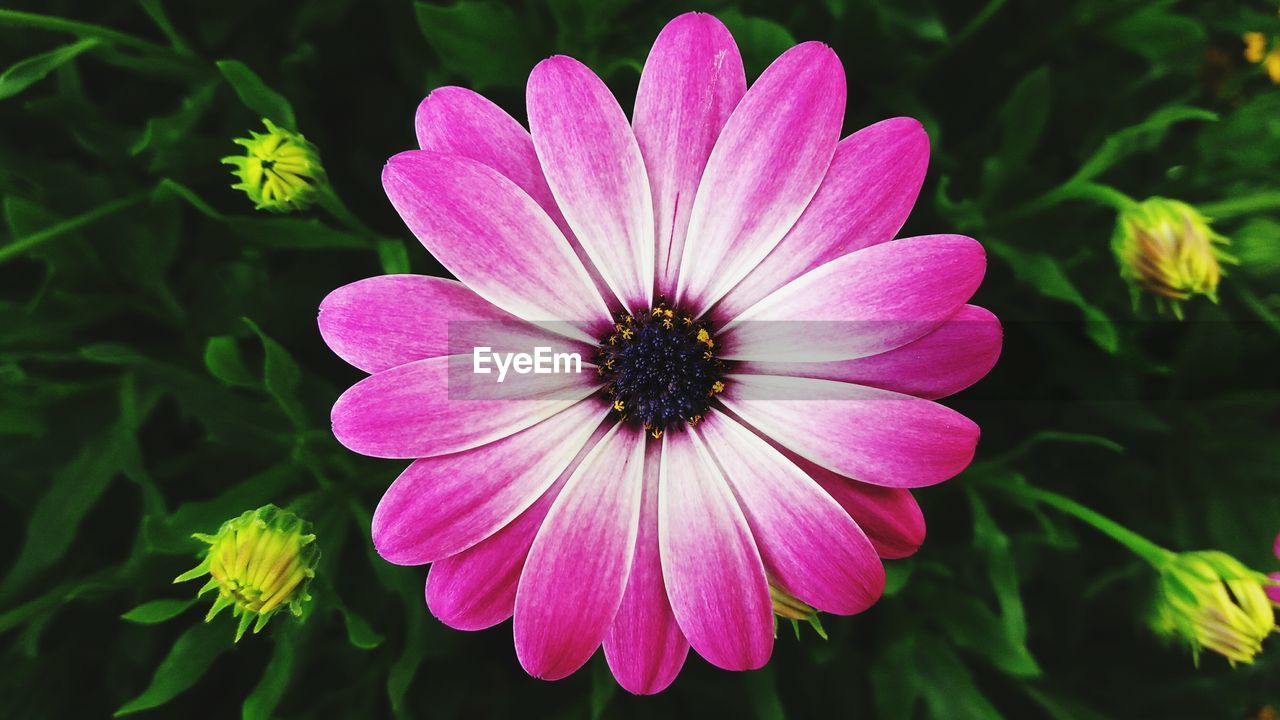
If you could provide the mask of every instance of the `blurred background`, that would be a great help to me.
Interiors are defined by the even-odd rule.
[[[1223,549],[1263,572],[1280,569],[1271,544],[1280,528],[1280,84],[1280,60],[1246,58],[1245,32],[1280,35],[1275,1],[817,0],[791,3],[610,0],[412,2],[408,0],[312,0],[306,3],[42,0],[0,8],[0,348],[0,715],[13,718],[103,717],[117,711],[155,717],[487,717],[1270,718],[1280,709],[1280,650],[1240,667],[1159,639],[1147,626],[1154,582],[1149,566],[1116,543],[1050,508],[1021,502],[1003,488],[1023,483],[1065,494],[1172,550]],[[516,661],[508,623],[481,633],[452,632],[430,616],[421,597],[426,568],[393,567],[374,555],[367,530],[372,509],[403,463],[359,458],[329,435],[328,406],[360,373],[328,352],[315,327],[316,306],[331,288],[384,271],[444,274],[401,224],[379,186],[384,159],[414,145],[413,110],[430,88],[454,83],[480,90],[523,121],[523,84],[532,65],[553,52],[577,56],[603,77],[629,111],[647,49],[667,19],[692,8],[714,13],[735,33],[751,79],[794,42],[821,39],[842,57],[849,82],[846,133],[888,116],[918,117],[933,141],[928,180],[903,235],[961,231],[982,240],[992,259],[977,300],[1006,323],[1004,357],[984,382],[948,401],[984,429],[975,465],[955,480],[919,492],[930,535],[915,558],[889,562],[890,589],[878,606],[855,618],[822,617],[828,638],[782,625],[772,663],[757,673],[722,673],[692,654],[676,684],[656,698],[634,698],[617,688],[599,655],[573,677],[553,684],[527,678]],[[196,584],[171,585],[206,546],[189,536],[270,502],[310,518],[322,555],[305,623],[283,616],[235,644],[229,617],[201,623],[208,601],[193,604]],[[1117,213],[1094,188],[1106,185],[1137,199],[1160,195],[1195,204],[1232,243],[1217,303],[1195,297],[1179,322],[1142,296],[1136,306],[1109,247]],[[334,196],[308,211],[281,216],[255,210],[220,160],[266,116],[301,133],[319,148]]]

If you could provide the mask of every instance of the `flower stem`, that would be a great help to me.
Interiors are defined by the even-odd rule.
[[[1280,209],[1280,191],[1267,191],[1200,205],[1200,210],[1208,217],[1216,220],[1255,212]]]
[[[106,203],[94,209],[31,234],[15,239],[9,244],[0,246],[0,264],[5,262],[29,250],[94,222],[146,199],[153,193],[150,189],[142,192]]]
[[[81,22],[55,16],[11,10],[0,9],[0,25],[9,25],[33,27],[57,31],[64,31],[83,37],[94,37],[123,46],[131,47],[147,53],[171,56],[179,55],[173,50],[132,35],[94,24]]]
[[[1135,204],[1136,201],[1118,189],[1098,183],[1075,180],[1070,180],[1010,212],[1008,218],[1019,219],[1041,212],[1068,200],[1090,200],[1098,204],[1113,208],[1118,211],[1123,210]]]
[[[322,187],[319,194],[317,204],[348,230],[374,240],[378,239],[378,235],[362,221],[354,215],[329,184],[325,183]]]
[[[1063,495],[1021,483],[1005,483],[997,486],[1011,495],[1033,504],[1038,503],[1050,506],[1088,524],[1127,548],[1158,569],[1162,568],[1175,554],[1097,512]]]

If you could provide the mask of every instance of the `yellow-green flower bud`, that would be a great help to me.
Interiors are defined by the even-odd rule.
[[[1274,612],[1264,589],[1265,576],[1248,568],[1229,555],[1214,550],[1178,554],[1162,569],[1152,627],[1160,634],[1181,639],[1189,644],[1197,659],[1202,648],[1218,653],[1232,663],[1250,663],[1260,651],[1263,640],[1276,628]]]
[[[245,155],[223,157],[221,162],[233,166],[232,174],[239,180],[232,188],[243,190],[255,204],[255,208],[278,212],[288,212],[305,209],[315,202],[326,181],[326,176],[317,149],[300,134],[280,127],[264,118],[267,134],[250,132],[250,138],[238,138],[233,141],[245,148]]]
[[[276,612],[285,607],[296,617],[302,616],[304,606],[311,598],[307,591],[320,555],[308,522],[271,504],[224,522],[215,535],[198,533],[192,536],[210,545],[203,560],[198,566],[176,578],[174,582],[183,582],[209,574],[210,580],[199,590],[198,597],[216,589],[217,596],[205,619],[208,623],[228,606],[239,620],[235,638],[237,643],[252,623],[256,634]]]
[[[1155,296],[1160,307],[1167,304],[1176,316],[1182,317],[1181,303],[1197,295],[1203,295],[1216,302],[1216,291],[1222,273],[1220,261],[1231,259],[1217,246],[1227,244],[1228,240],[1212,230],[1207,219],[1192,206],[1175,200],[1154,197],[1124,209],[1119,215],[1112,243],[1123,277],[1135,286]]]

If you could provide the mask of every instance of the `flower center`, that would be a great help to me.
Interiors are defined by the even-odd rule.
[[[697,424],[705,414],[713,397],[724,389],[722,362],[715,357],[713,339],[705,324],[696,321],[688,314],[659,305],[639,316],[620,314],[617,318],[612,333],[602,339],[595,359],[605,383],[605,392],[612,398],[614,410],[627,422],[641,425],[657,439],[666,430],[686,424]]]

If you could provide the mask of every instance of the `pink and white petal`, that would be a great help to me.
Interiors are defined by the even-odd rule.
[[[464,550],[504,527],[538,498],[576,456],[611,408],[603,402],[591,397],[516,434],[470,450],[416,460],[392,483],[379,503],[373,517],[371,536],[380,557],[394,564],[417,565],[432,562]]]
[[[534,541],[520,579],[516,598],[514,628],[516,653],[525,670],[537,678],[552,680],[563,678],[584,665],[604,639],[622,600],[634,556],[642,491],[645,434],[641,430],[618,424],[602,439],[573,474],[553,506]]]
[[[860,482],[838,475],[788,452],[789,457],[830,495],[862,529],[881,558],[898,559],[913,555],[924,542],[926,531],[925,520],[918,504],[908,489],[883,487]]]
[[[657,235],[655,266],[657,294],[670,298],[674,292],[690,214],[702,174],[719,134],[747,88],[741,56],[731,34],[718,19],[709,14],[692,12],[675,17],[663,28],[648,56],[639,82],[632,124],[645,164],[653,197],[655,231]]]
[[[644,485],[634,559],[622,602],[603,642],[604,655],[617,682],[630,693],[641,695],[655,694],[668,687],[682,669],[690,646],[680,629],[670,606],[662,573],[658,534],[658,492],[661,451],[660,443],[650,442],[645,446]]]
[[[492,168],[464,157],[419,150],[404,152],[392,157],[383,170],[383,182],[387,195],[409,228],[440,263],[477,294],[509,313],[528,321],[564,321],[576,328],[575,338],[589,343],[611,320],[608,308],[566,239],[547,215],[523,190]]]
[[[767,662],[773,647],[772,603],[762,561],[748,524],[713,458],[695,432],[665,433],[659,484],[659,542],[662,570],[674,615],[691,646],[709,663],[726,670],[746,670],[759,668]]]
[[[719,336],[723,359],[792,362],[817,362],[864,357],[895,349],[927,334],[956,313],[979,287],[987,264],[982,246],[970,238],[950,234],[912,238],[881,244],[838,258],[788,283],[727,324]]]
[[[1000,355],[1003,335],[999,320],[990,312],[977,306],[967,305],[927,335],[900,347],[880,354],[840,361],[818,362],[742,362],[735,371],[744,374],[779,375],[816,378],[869,386],[929,399],[941,398],[963,390],[979,380],[991,370]]]
[[[870,541],[844,509],[800,468],[759,437],[723,413],[710,413],[698,429],[723,471],[747,519],[769,575],[794,596],[821,611],[843,615],[857,614],[873,605],[883,593],[885,578],[883,566]]]
[[[756,266],[777,244],[795,222],[816,191],[831,162],[843,121],[846,87],[843,69],[833,50],[819,42],[807,42],[791,48],[770,65],[745,94],[726,123],[706,165],[691,212],[679,270],[676,301],[696,315],[701,314]]]
[[[338,398],[331,411],[332,430],[340,443],[358,453],[375,457],[412,459],[438,456],[478,447],[521,431],[576,404],[595,390],[595,372],[525,375],[503,385],[493,385],[496,374],[476,375],[472,371],[470,356],[445,356],[411,362],[370,376],[352,386]]]
[[[556,56],[538,63],[529,77],[526,98],[534,146],[554,196],[570,227],[608,286],[631,312],[639,312],[651,306],[653,286],[654,236],[652,199],[641,153],[626,117],[608,88],[587,66],[567,56]]]
[[[415,128],[420,147],[424,150],[457,155],[477,161],[496,170],[516,184],[541,206],[564,232],[568,228],[548,186],[528,131],[504,110],[483,96],[469,89],[447,85],[432,91],[418,107],[415,119]]]
[[[333,290],[320,304],[318,319],[319,331],[330,349],[350,364],[368,373],[375,373],[416,360],[469,351],[474,346],[489,346],[503,352],[528,351],[537,346],[547,346],[558,352],[576,352],[589,358],[592,346],[570,340],[541,326],[523,321],[491,304],[457,281],[418,275],[385,275],[360,280]]]
[[[971,462],[979,436],[979,427],[965,416],[937,403],[915,397],[864,386],[806,378],[753,375],[729,375],[724,392],[718,396],[725,405],[750,426],[795,453],[833,472],[875,485],[910,488],[936,484],[955,476]]]
[[[541,496],[513,521],[484,540],[461,552],[432,563],[427,580],[425,593],[428,606],[433,614],[449,627],[461,630],[479,630],[494,626],[512,616],[521,572],[533,541],[546,516],[565,483],[588,453],[607,432],[607,426],[602,425],[595,430],[590,439],[570,464]]]
[[[893,239],[905,222],[921,189],[928,163],[929,139],[920,123],[913,118],[899,117],[875,123],[845,138],[837,146],[829,168],[814,197],[795,224],[768,256],[719,302],[714,313],[728,321],[786,283],[823,264],[854,251]]]

